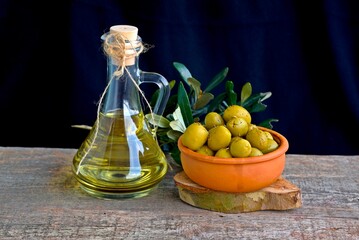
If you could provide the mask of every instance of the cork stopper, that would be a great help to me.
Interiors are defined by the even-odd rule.
[[[126,39],[130,41],[134,41],[137,40],[138,32],[138,28],[134,26],[128,25],[115,25],[111,27],[110,28],[110,33],[119,33]]]
[[[110,27],[110,34],[113,33],[118,33],[126,40],[125,47],[126,47],[125,54],[125,65],[127,66],[134,65],[135,61],[136,52],[135,48],[139,47],[141,43],[138,41],[138,28],[134,26],[128,25],[115,25]]]

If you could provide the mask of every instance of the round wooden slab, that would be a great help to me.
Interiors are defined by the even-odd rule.
[[[195,183],[190,179],[187,176],[184,171],[178,173],[174,176],[174,180],[179,192],[180,199],[185,202],[193,206],[204,209],[226,213],[232,213],[249,212],[263,210],[287,210],[302,207],[301,189],[287,180],[281,177],[276,182],[269,186],[257,191],[248,193],[234,193],[222,192],[206,188]]]

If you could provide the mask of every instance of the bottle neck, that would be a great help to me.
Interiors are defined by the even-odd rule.
[[[137,114],[142,111],[142,107],[141,107],[138,88],[140,83],[140,71],[138,65],[138,61],[139,57],[135,56],[131,61],[133,64],[120,68],[112,58],[108,57],[107,80],[107,84],[109,84],[104,100],[101,111],[105,113],[112,112],[120,110],[125,113],[128,113],[132,115]]]
[[[133,56],[135,57],[128,58],[123,61],[128,63],[123,66],[119,65],[115,59],[111,57],[108,57],[107,62],[107,82],[108,82],[113,78],[114,80],[118,79],[116,80],[126,79],[130,77],[129,75],[130,75],[137,81],[139,77],[139,63],[138,65],[139,60],[139,56]]]

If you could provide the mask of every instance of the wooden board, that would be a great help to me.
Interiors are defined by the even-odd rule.
[[[298,187],[282,177],[279,178],[276,182],[269,186],[257,191],[248,193],[230,193],[213,190],[206,188],[195,183],[182,171],[178,173],[174,176],[174,180],[179,192],[181,200],[193,206],[204,209],[226,213],[232,213],[249,212],[263,210],[285,210],[299,208],[302,206],[302,200],[301,191]]]

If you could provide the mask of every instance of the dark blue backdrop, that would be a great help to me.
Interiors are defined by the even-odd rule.
[[[96,117],[96,104],[105,86],[106,74],[106,60],[102,52],[100,36],[115,24],[128,24],[137,26],[143,41],[156,46],[140,56],[141,70],[159,72],[169,80],[180,79],[172,64],[175,60],[185,64],[196,78],[204,85],[216,74],[225,67],[229,67],[228,80],[234,80],[237,92],[245,82],[250,81],[255,92],[272,92],[272,96],[264,102],[268,105],[267,111],[253,115],[255,123],[267,118],[276,118],[280,121],[274,123],[274,129],[287,137],[290,143],[289,153],[310,154],[359,154],[358,140],[359,134],[359,1],[330,0],[326,1],[298,1],[276,0],[259,1],[213,0],[186,1],[182,0],[124,1],[79,0],[69,1],[3,1],[0,6],[1,56],[3,61],[0,73],[0,101],[1,119],[0,146],[79,147],[87,134],[87,130],[72,128],[72,124],[92,125]]]

